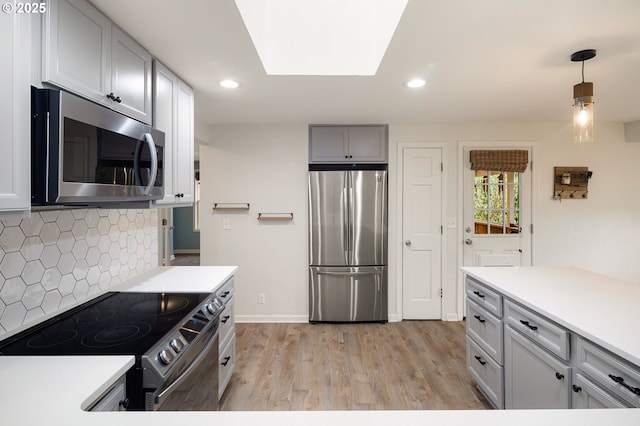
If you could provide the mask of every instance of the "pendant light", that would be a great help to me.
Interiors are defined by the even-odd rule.
[[[574,101],[573,110],[574,143],[578,143],[593,142],[594,138],[593,130],[594,126],[593,93],[593,82],[584,82],[584,61],[594,58],[596,55],[596,50],[592,49],[577,51],[571,55],[571,62],[582,62],[582,82],[573,86],[573,92]]]

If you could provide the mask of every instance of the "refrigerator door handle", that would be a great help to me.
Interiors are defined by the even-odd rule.
[[[350,259],[349,252],[350,254],[349,233],[349,215],[348,202],[349,198],[348,189],[348,184],[346,181],[342,191],[342,206],[343,220],[342,233],[344,253],[345,264],[350,264]]]
[[[359,276],[376,275],[380,275],[382,271],[374,271],[352,272],[334,272],[322,271],[318,271],[317,273],[318,275],[337,276]]]

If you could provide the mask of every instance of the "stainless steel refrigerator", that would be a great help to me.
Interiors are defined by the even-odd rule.
[[[331,171],[309,171],[309,252],[310,256],[309,285],[309,322],[362,322],[367,321],[386,322],[388,318],[387,261],[387,172],[383,170],[331,170]]]

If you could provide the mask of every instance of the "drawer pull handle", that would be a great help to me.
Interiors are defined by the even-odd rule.
[[[222,323],[226,323],[229,320],[230,316],[228,315],[226,316],[224,316],[221,320]]]
[[[482,294],[478,291],[473,291],[473,293],[477,296],[481,298],[484,298],[485,296],[486,295]]]
[[[220,364],[223,366],[227,366],[227,365],[229,362],[231,358],[231,356],[226,356],[228,357],[225,357],[223,362]]]
[[[581,392],[582,388],[580,386],[574,385],[573,384],[572,389],[575,393],[577,393]]]
[[[486,361],[482,361],[484,360],[479,356],[475,355],[477,356],[474,356],[477,361],[482,365],[486,365]]]
[[[520,324],[521,323],[530,329],[534,331],[538,329],[538,327],[536,326],[530,325],[530,323],[529,322],[524,320],[520,320]]]
[[[634,387],[631,386],[625,383],[624,382],[624,378],[622,377],[609,374],[608,376],[615,382],[619,384],[628,390],[636,395],[640,395],[640,388]]]
[[[562,374],[558,372],[557,373],[556,371],[555,376],[558,380],[563,380],[565,376]]]
[[[220,297],[223,298],[225,298],[229,295],[230,291],[226,291],[222,293]]]
[[[481,317],[482,316],[476,315],[473,317],[479,321],[479,322],[484,324],[487,321]]]

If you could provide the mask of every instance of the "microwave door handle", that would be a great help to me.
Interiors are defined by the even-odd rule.
[[[152,135],[149,133],[144,133],[143,138],[149,147],[151,159],[151,169],[149,175],[149,181],[144,191],[144,195],[148,195],[153,187],[157,176],[158,163],[157,154],[157,150]],[[140,171],[141,171],[139,161],[140,163],[140,157],[141,149],[136,149],[134,159],[134,165],[137,182],[142,182]]]

